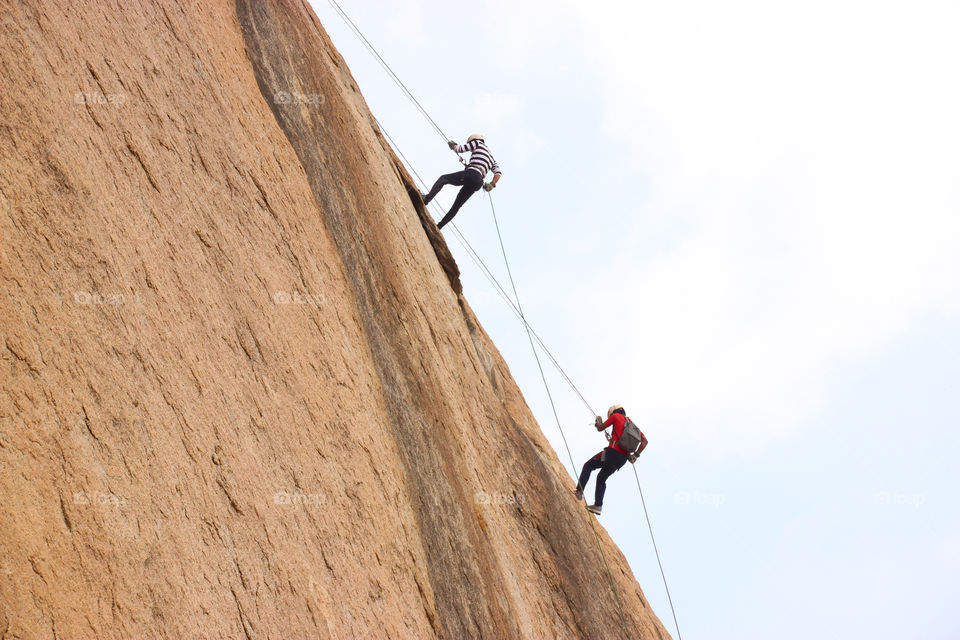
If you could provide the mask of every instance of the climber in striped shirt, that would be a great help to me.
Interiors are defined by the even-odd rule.
[[[457,213],[463,204],[477,191],[482,187],[488,192],[495,187],[501,176],[501,171],[485,143],[483,136],[479,134],[472,134],[464,145],[459,145],[452,141],[448,141],[448,146],[457,153],[472,152],[465,170],[440,176],[428,194],[421,194],[424,204],[428,204],[439,192],[443,187],[449,184],[462,186],[453,204],[447,213],[437,226],[442,229]],[[492,171],[494,175],[491,182],[484,185],[483,181],[488,171]]]

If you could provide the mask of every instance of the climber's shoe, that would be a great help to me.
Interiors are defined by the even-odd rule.
[[[600,515],[602,510],[602,505],[598,505],[594,504],[596,505],[591,505],[587,506],[587,510],[597,515]]]
[[[420,193],[420,195],[422,199],[424,204],[427,205],[431,200],[427,194]]]
[[[574,496],[578,501],[582,501],[584,499],[583,494],[579,489],[575,489],[574,492]]]

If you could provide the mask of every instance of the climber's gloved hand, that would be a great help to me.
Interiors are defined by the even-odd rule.
[[[628,459],[631,464],[634,464],[638,458],[639,454],[640,453],[636,452],[628,456]]]
[[[490,183],[486,183],[483,187],[486,192],[488,192],[495,188],[495,184],[491,182]]]
[[[449,149],[453,150],[457,147],[457,143],[451,140],[447,142]]]
[[[596,416],[595,423],[595,425],[598,430],[602,428],[603,422],[602,418],[600,416]]]

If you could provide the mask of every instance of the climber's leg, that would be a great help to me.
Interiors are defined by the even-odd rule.
[[[453,204],[447,213],[437,226],[441,229],[455,216],[463,204],[477,191],[483,186],[483,178],[480,172],[468,169],[461,173],[465,174],[463,181],[462,186]]]
[[[602,467],[597,477],[595,493],[595,506],[602,506],[606,487],[606,482],[609,477],[623,466],[628,458],[614,449],[608,449],[604,451]]]
[[[439,192],[443,187],[449,184],[456,185],[463,185],[466,177],[465,175],[466,171],[462,171],[441,175],[434,184],[429,193],[424,196],[423,197],[424,204],[428,204]]]
[[[578,489],[581,493],[585,488],[590,476],[594,470],[601,468],[603,464],[601,459],[603,452],[600,452],[586,462],[583,466],[581,474],[578,483]]]

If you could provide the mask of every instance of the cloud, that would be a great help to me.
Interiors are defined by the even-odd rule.
[[[795,8],[752,2],[718,4],[706,2],[573,6],[583,27],[583,48],[602,77],[605,130],[631,153],[620,171],[644,178],[644,187],[615,195],[642,224],[623,223],[614,258],[598,265],[610,293],[624,303],[619,319],[604,316],[585,330],[598,337],[615,336],[602,351],[635,363],[620,381],[624,393],[642,394],[645,411],[675,428],[671,437],[698,442],[709,450],[760,449],[768,442],[795,433],[829,400],[829,382],[836,366],[876,352],[937,314],[956,314],[960,280],[960,156],[955,152],[960,145],[960,87],[947,81],[960,47],[949,31],[948,5],[929,3],[906,15],[895,8],[854,2],[806,3]],[[668,246],[649,247],[647,220],[673,216],[677,228]]]

